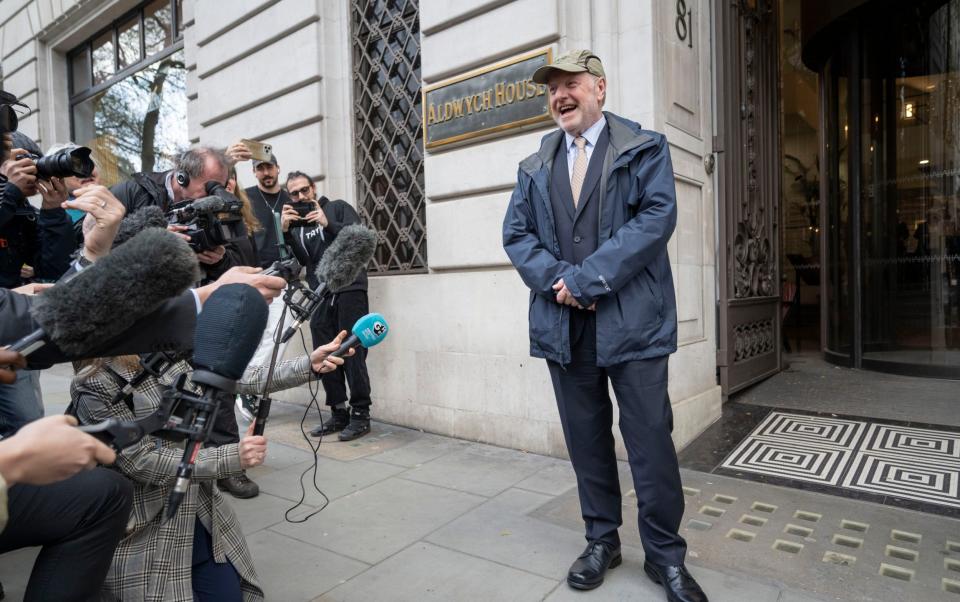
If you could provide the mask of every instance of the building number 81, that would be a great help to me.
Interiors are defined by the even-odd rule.
[[[675,29],[679,39],[681,42],[686,41],[689,48],[692,48],[692,10],[688,10],[685,0],[676,0],[676,12]]]

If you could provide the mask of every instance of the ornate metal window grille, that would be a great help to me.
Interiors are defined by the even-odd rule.
[[[356,143],[356,175],[361,219],[378,232],[378,244],[371,268],[371,273],[399,273],[422,272],[427,269],[424,188],[420,41],[418,0],[351,0],[354,100]]]

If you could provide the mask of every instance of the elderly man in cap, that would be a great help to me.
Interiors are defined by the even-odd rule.
[[[530,292],[529,327],[531,355],[547,359],[569,455],[575,471],[588,545],[567,573],[570,587],[590,590],[602,584],[606,570],[622,563],[618,528],[622,524],[621,495],[612,429],[613,410],[607,387],[612,382],[620,410],[620,425],[633,477],[647,576],[665,588],[668,601],[699,602],[708,599],[684,565],[687,544],[678,533],[684,507],[677,456],[671,436],[672,412],[667,390],[669,355],[676,350],[676,304],[667,244],[676,224],[675,187],[668,143],[662,134],[642,129],[639,124],[603,110],[608,85],[600,59],[588,50],[573,50],[535,71],[533,80],[548,87],[550,112],[560,129],[543,137],[539,151],[520,162],[517,182],[503,222],[503,246]]]

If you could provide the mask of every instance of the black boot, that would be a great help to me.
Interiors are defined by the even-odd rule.
[[[353,409],[350,414],[349,423],[339,435],[339,441],[350,441],[365,435],[370,432],[370,423],[369,410],[365,408],[361,409]]]
[[[330,418],[325,421],[320,425],[311,430],[310,435],[314,437],[318,437],[342,431],[346,428],[350,421],[350,416],[349,411],[345,408],[339,408],[333,407]]]
[[[244,471],[241,475],[217,480],[218,488],[229,493],[234,497],[240,499],[247,499],[255,497],[259,494],[259,487],[256,483],[249,479]]]

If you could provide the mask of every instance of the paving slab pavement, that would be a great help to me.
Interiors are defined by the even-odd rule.
[[[636,512],[626,463],[621,467],[624,497],[623,565],[609,573],[606,584],[591,592],[572,591],[565,583],[565,573],[584,545],[573,473],[566,461],[375,423],[372,436],[345,444],[328,437],[320,446],[317,481],[330,500],[325,509],[302,524],[288,523],[283,516],[300,497],[299,475],[314,463],[300,431],[303,407],[276,401],[267,434],[271,441],[266,464],[249,473],[261,486],[261,496],[250,500],[229,500],[239,515],[269,601],[520,600],[660,601],[665,594],[642,573],[643,551],[636,533]],[[714,601],[811,602],[818,600],[960,600],[960,521],[818,494],[684,470],[687,499],[683,533],[690,543],[689,566]],[[822,562],[823,550],[845,550],[833,542],[841,520],[871,523],[854,566]],[[11,600],[20,599],[36,549],[0,555],[0,578]],[[924,535],[922,544],[893,546],[919,552],[915,563],[887,556],[891,529]],[[782,532],[800,509],[822,515],[810,541]],[[743,515],[759,515],[751,506],[756,500],[779,508],[762,526],[743,524]],[[299,519],[325,502],[306,480],[306,504],[292,514]],[[881,563],[914,570],[912,582],[879,574]],[[777,539],[805,545],[800,554],[770,548]],[[733,529],[754,533],[753,544],[728,536]],[[704,506],[721,507],[721,517],[703,514]],[[318,421],[315,410],[305,424],[309,428]],[[724,505],[716,495],[738,498]]]

